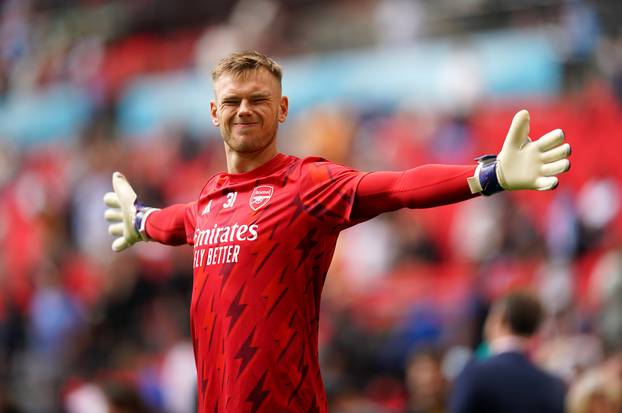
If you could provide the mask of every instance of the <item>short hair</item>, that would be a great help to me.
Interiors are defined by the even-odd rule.
[[[514,334],[525,337],[529,337],[535,334],[539,327],[544,316],[544,310],[540,301],[534,294],[524,291],[515,291],[505,296],[495,305],[495,309],[501,312],[501,316],[503,321]]]
[[[268,70],[281,84],[282,76],[282,68],[275,60],[257,51],[244,51],[233,53],[221,59],[212,72],[212,78],[214,82],[225,73],[230,73],[236,76],[243,74],[247,72],[257,70],[262,68]]]

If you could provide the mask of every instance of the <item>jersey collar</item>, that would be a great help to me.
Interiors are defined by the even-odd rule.
[[[274,157],[267,162],[260,166],[252,170],[246,172],[240,173],[222,173],[221,177],[228,179],[230,183],[237,183],[260,177],[269,175],[273,172],[277,171],[284,163],[288,156],[281,153],[277,153]]]

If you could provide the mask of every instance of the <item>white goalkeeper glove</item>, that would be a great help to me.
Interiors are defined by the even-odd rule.
[[[137,196],[124,175],[119,172],[114,172],[112,176],[112,183],[114,192],[106,193],[104,197],[104,204],[108,207],[105,212],[105,218],[109,223],[109,233],[116,237],[112,244],[113,251],[117,252],[121,251],[142,240],[148,241],[149,239],[145,231],[145,224],[147,216],[158,209],[143,207],[137,202]]]
[[[552,130],[533,143],[528,136],[530,119],[529,114],[526,110],[520,110],[514,117],[501,151],[497,156],[489,155],[478,158],[479,164],[473,177],[467,178],[472,193],[480,193],[484,195],[489,195],[504,190],[510,190],[533,189],[541,191],[554,189],[558,184],[558,175],[570,169],[569,157],[571,150],[569,143],[563,143],[564,135],[561,129]]]

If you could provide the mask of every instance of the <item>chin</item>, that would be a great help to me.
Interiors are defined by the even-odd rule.
[[[226,142],[229,147],[234,151],[238,153],[250,154],[260,152],[269,147],[272,142],[272,140],[261,142],[261,138],[248,136],[238,136],[230,139]]]
[[[252,143],[248,143],[238,142],[232,145],[230,143],[229,147],[233,150],[238,153],[250,154],[253,153],[260,152],[265,149],[269,145],[259,145]]]

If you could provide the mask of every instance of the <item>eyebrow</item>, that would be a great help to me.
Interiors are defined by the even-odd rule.
[[[257,92],[250,94],[250,98],[268,98],[272,95],[268,92]],[[241,99],[239,95],[233,94],[229,95],[225,95],[221,100],[224,101],[237,100]]]

